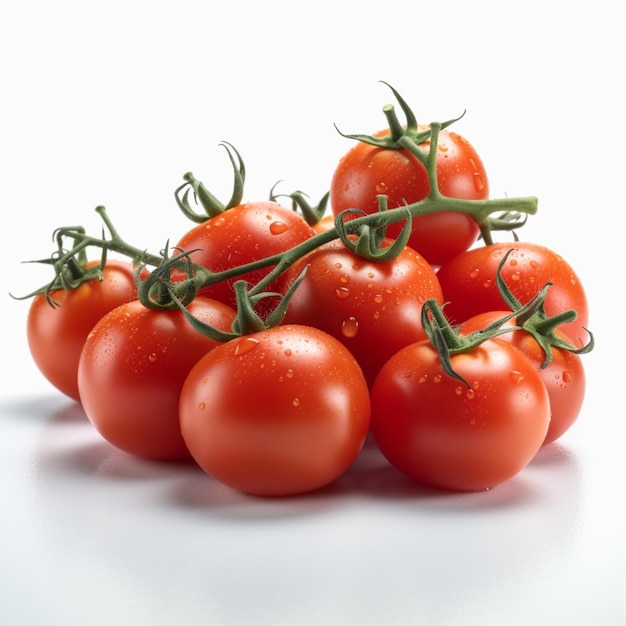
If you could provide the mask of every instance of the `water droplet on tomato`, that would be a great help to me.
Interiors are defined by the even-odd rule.
[[[510,259],[509,264],[513,267],[517,265],[518,263],[519,262],[515,259]]]
[[[438,383],[441,382],[442,378],[442,376],[438,374],[434,376],[433,381],[434,383]]]
[[[385,194],[387,191],[388,187],[386,183],[382,182],[378,183],[377,183],[375,188],[377,193],[380,194]]]
[[[153,363],[154,362],[157,360],[157,356],[156,353],[151,353],[148,358],[149,361]]]
[[[350,290],[346,287],[340,287],[336,289],[336,294],[338,298],[343,299],[349,296],[350,292]]]
[[[237,356],[241,356],[247,353],[258,345],[260,342],[259,340],[253,337],[243,337],[236,342],[234,353]]]
[[[290,349],[286,349],[284,352],[285,356],[290,357],[292,354],[292,350]]]
[[[475,393],[473,389],[468,389],[465,394],[468,399],[473,399],[475,395]]]
[[[524,379],[524,377],[522,373],[518,371],[514,370],[512,370],[509,374],[510,377],[512,381],[516,384],[520,384]]]
[[[491,287],[492,283],[492,280],[490,279],[488,279],[483,282],[483,286],[484,288],[488,288]]]
[[[290,369],[288,369],[285,374],[286,377],[289,378],[293,378],[294,374],[294,370]]]
[[[539,263],[535,260],[534,259],[530,261],[530,265],[533,269],[537,269],[539,267]]]
[[[350,278],[347,274],[343,274],[340,278],[340,282],[343,284],[347,284],[350,282]]]
[[[562,376],[563,382],[567,383],[571,382],[572,378],[572,376],[570,372],[568,371],[563,371]]]
[[[298,407],[300,404],[300,399],[298,398],[294,398],[292,402],[292,403],[294,407]]]
[[[455,389],[455,393],[457,396],[461,396],[463,394],[464,388],[460,386],[457,386]]]
[[[337,269],[341,269],[342,265],[342,263],[341,262],[337,262],[336,261],[335,266]]]
[[[382,303],[383,299],[383,295],[379,293],[377,293],[374,297],[374,301],[377,303]]]
[[[358,321],[355,317],[351,316],[343,321],[341,327],[341,331],[344,336],[348,338],[352,338],[356,336],[359,329],[359,325]]]
[[[479,275],[480,271],[478,268],[474,268],[469,274],[470,278],[475,278]]]
[[[519,281],[521,278],[521,272],[519,271],[515,271],[511,276],[511,280],[515,281]]]
[[[204,411],[206,407],[206,406],[205,402],[200,402],[198,406],[198,407],[200,411]]]
[[[448,151],[449,147],[445,144],[439,143],[438,145],[438,149],[439,151],[444,153]]]
[[[473,177],[475,189],[480,192],[481,191],[485,188],[485,180],[483,176],[478,173],[474,173],[474,179]]]
[[[276,235],[282,234],[288,230],[288,225],[284,223],[279,221],[271,222],[269,229],[271,234]]]

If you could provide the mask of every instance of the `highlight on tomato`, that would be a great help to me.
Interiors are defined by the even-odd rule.
[[[26,330],[29,349],[34,362],[45,378],[57,389],[74,400],[79,400],[77,374],[80,355],[84,343],[93,326],[107,313],[120,305],[138,298],[133,266],[126,260],[108,259],[103,265],[101,260],[90,260],[83,264],[77,259],[65,268],[63,277],[53,283],[53,288],[41,290],[33,297],[28,313]],[[64,288],[63,281],[67,283]]]
[[[427,154],[430,148],[428,125],[418,125],[409,107],[392,87],[393,92],[407,117],[407,125],[400,126],[389,105],[385,110],[390,126],[371,135],[343,135],[358,141],[340,160],[333,174],[330,187],[330,205],[335,215],[349,209],[359,209],[367,213],[376,213],[379,209],[378,195],[386,195],[389,210],[424,200],[432,190],[426,166],[399,140],[408,135],[415,139],[416,148]],[[455,132],[445,129],[439,133],[436,161],[437,190],[444,196],[471,200],[483,200],[489,197],[488,174],[479,154],[466,138]],[[451,211],[441,211],[413,218],[413,229],[408,243],[432,265],[439,266],[457,254],[466,250],[476,241],[479,234],[479,225],[470,214]],[[392,225],[388,231],[388,237],[396,238],[402,225]]]
[[[280,325],[229,341],[217,347],[200,359],[187,376],[180,395],[180,420],[182,435],[193,458],[206,473],[232,488],[248,494],[262,496],[282,496],[298,494],[325,486],[340,477],[357,458],[369,430],[370,406],[368,387],[360,367],[350,352],[336,339],[313,327],[298,325]]]
[[[425,304],[425,326],[429,325],[429,339],[409,345],[392,356],[382,368],[374,383],[371,393],[371,433],[381,452],[394,467],[419,483],[437,488],[459,491],[475,491],[489,489],[513,477],[529,464],[543,444],[550,423],[550,403],[545,384],[536,368],[521,350],[494,335],[459,337],[452,329],[435,302]]]
[[[189,453],[180,432],[178,413],[178,399],[184,380],[192,367],[200,358],[221,343],[217,340],[198,333],[181,310],[151,308],[138,300],[117,307],[98,322],[87,337],[80,357],[78,371],[78,385],[81,401],[87,417],[101,436],[117,448],[139,457],[165,461],[175,461],[189,458]],[[226,304],[208,298],[196,297],[187,307],[188,312],[205,324],[229,332],[236,312]]]

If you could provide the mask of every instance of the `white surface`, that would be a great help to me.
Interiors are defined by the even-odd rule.
[[[567,5],[565,15],[548,3],[455,2],[426,7],[414,2],[346,2],[315,10],[290,2],[209,3],[34,1],[5,0],[2,4],[2,263],[2,367],[0,414],[0,622],[8,626],[131,625],[414,625],[620,624],[626,620],[625,458],[622,296],[624,265],[620,252],[624,211],[622,145],[624,22],[619,2]],[[241,151],[248,169],[247,199],[264,198],[275,181],[284,179],[284,190],[304,189],[315,201],[325,192],[335,163],[350,144],[334,131],[371,132],[385,123],[381,107],[392,99],[380,80],[391,82],[412,105],[420,121],[449,119],[468,109],[458,128],[480,151],[490,174],[492,195],[537,195],[540,209],[522,234],[557,250],[571,262],[587,287],[598,348],[585,358],[589,390],[578,424],[517,477],[486,494],[456,495],[427,492],[403,479],[369,447],[346,476],[322,492],[286,500],[251,499],[219,486],[193,467],[149,464],[112,449],[91,429],[80,409],[49,386],[30,362],[24,328],[28,303],[9,300],[7,292],[24,293],[44,282],[45,272],[19,262],[49,255],[54,227],[79,223],[98,233],[95,206],[103,203],[127,240],[157,250],[188,227],[170,195],[190,169],[224,200],[230,195],[229,166],[218,141],[228,140]]]

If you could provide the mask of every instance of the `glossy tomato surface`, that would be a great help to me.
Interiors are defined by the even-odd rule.
[[[581,356],[562,348],[552,347],[550,361],[545,367],[546,355],[543,349],[531,334],[522,329],[516,329],[514,319],[501,326],[512,330],[499,336],[501,340],[508,341],[522,351],[536,367],[545,385],[549,395],[551,416],[549,428],[543,445],[551,443],[561,437],[574,424],[580,413],[584,401],[586,385],[586,376]],[[465,335],[482,329],[508,314],[507,311],[493,311],[479,314],[471,318],[462,325],[459,332]],[[567,341],[567,337],[557,329],[554,334]]]
[[[498,267],[506,252],[511,251],[501,271],[502,278],[515,297],[524,305],[548,283],[552,283],[545,300],[546,314],[550,316],[569,310],[577,311],[577,319],[559,327],[578,347],[588,342],[587,328],[589,320],[589,310],[587,297],[582,282],[570,264],[560,255],[546,246],[531,242],[501,242],[490,245],[477,247],[455,257],[439,268],[437,275],[444,295],[446,316],[454,324],[461,323],[479,313],[508,308],[499,291],[496,281]]]
[[[29,309],[27,320],[27,340],[32,357],[38,368],[48,381],[64,394],[75,400],[79,399],[77,376],[79,358],[84,343],[93,326],[107,313],[121,304],[134,300],[138,295],[134,275],[134,271],[130,263],[111,259],[107,261],[102,273],[102,280],[95,278],[84,282],[75,289],[67,290],[54,290],[48,295],[56,303],[53,307],[42,293],[34,297]],[[90,261],[86,267],[97,266],[101,261]]]
[[[387,195],[389,209],[395,208],[420,201],[430,193],[430,186],[425,166],[409,151],[377,147],[359,141],[340,160],[333,174],[330,189],[330,204],[335,215],[347,209],[359,209],[367,213],[374,213],[379,210],[378,195]],[[473,200],[488,199],[489,187],[487,173],[480,157],[472,145],[462,136],[455,132],[442,130],[438,139],[437,174],[439,191],[445,196]],[[413,231],[408,243],[432,265],[440,265],[453,256],[467,249],[476,241],[479,231],[478,225],[469,215],[453,212],[442,212],[416,217],[413,221]],[[400,223],[390,226],[387,235],[396,239],[401,228]],[[427,152],[431,142],[425,142],[419,146]],[[377,132],[378,136],[390,134],[387,130]]]
[[[287,279],[292,282],[306,266],[306,274],[289,301],[285,322],[314,326],[332,335],[350,350],[360,365],[370,386],[383,363],[402,347],[426,337],[422,324],[421,313],[424,302],[431,298],[442,304],[442,293],[435,272],[425,259],[408,246],[394,260],[381,262],[368,260],[355,254],[338,239],[309,252],[288,270]],[[390,239],[382,245],[390,245]]]
[[[185,381],[180,398],[180,415],[182,434],[193,457],[204,471],[230,487],[252,495],[281,496],[305,492],[327,485],[343,474],[357,457],[368,432],[370,416],[370,404],[367,384],[355,359],[343,345],[330,336],[315,328],[295,325],[285,325],[236,339],[214,349],[196,364]]]
[[[144,307],[138,300],[116,308],[100,320],[89,334],[81,353],[78,371],[78,382],[81,402],[88,418],[102,437],[118,448],[136,456],[166,461],[190,458],[180,432],[178,413],[178,399],[185,377],[196,362],[219,343],[200,334],[191,326],[180,310],[158,310]],[[198,297],[187,306],[189,312],[200,321],[225,331],[229,331],[235,315],[234,310],[220,302]]]
[[[298,213],[275,202],[269,201],[246,203],[232,208],[194,227],[182,236],[176,246],[179,250],[192,251],[191,256],[192,261],[209,269],[215,273],[283,252],[314,235],[314,231]],[[206,287],[201,290],[201,295],[219,300],[231,306],[235,306],[235,298],[232,286],[235,280],[244,279],[254,285],[272,269],[268,267],[226,280]],[[281,291],[284,285],[280,278],[269,290]]]
[[[469,385],[450,376],[443,369],[439,356],[428,340],[403,348],[384,365],[375,382],[371,394],[372,408],[371,431],[380,450],[393,466],[416,481],[433,487],[461,491],[483,490],[499,484],[520,472],[533,458],[543,444],[550,420],[550,404],[545,386],[535,367],[519,349],[499,339],[493,339],[485,342],[469,352],[451,356],[452,367]]]

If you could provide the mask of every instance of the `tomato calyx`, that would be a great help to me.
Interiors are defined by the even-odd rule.
[[[459,327],[453,328],[445,316],[444,310],[435,299],[426,300],[422,308],[422,324],[428,339],[435,349],[439,357],[444,371],[450,376],[458,380],[470,388],[470,383],[453,369],[451,361],[451,356],[456,354],[469,352],[486,341],[520,328],[516,326],[503,326],[509,321],[523,315],[531,315],[541,306],[549,285],[546,285],[540,292],[525,305],[507,315],[503,316],[482,329],[465,335],[459,334]]]
[[[177,205],[186,217],[196,223],[202,223],[208,219],[240,204],[243,197],[245,178],[245,165],[238,151],[229,142],[221,142],[220,145],[225,148],[233,169],[234,178],[232,196],[225,205],[213,195],[202,182],[197,179],[190,171],[183,175],[184,183],[175,189],[174,195]],[[200,205],[205,213],[199,213],[191,206],[190,197],[192,193],[196,205]]]
[[[275,187],[282,181],[278,181],[272,188],[269,197],[270,201],[276,201],[282,197],[291,199],[292,208],[295,212],[299,212],[310,226],[314,226],[320,222],[325,215],[327,211],[330,192],[326,192],[316,206],[310,203],[307,196],[304,192],[297,190],[288,194],[274,194]]]
[[[507,259],[515,248],[510,248],[504,255],[498,266],[496,274],[496,281],[499,291],[508,307],[515,312],[515,322],[517,326],[530,334],[540,346],[545,356],[541,368],[545,369],[552,362],[552,348],[557,348],[577,354],[586,354],[593,350],[595,341],[593,335],[589,330],[585,329],[589,335],[589,341],[581,347],[577,347],[555,332],[560,325],[576,320],[579,314],[572,309],[548,316],[545,310],[545,295],[539,297],[538,306],[524,310],[519,301],[514,295],[504,280],[501,271]],[[552,286],[548,282],[544,288],[545,292]]]

